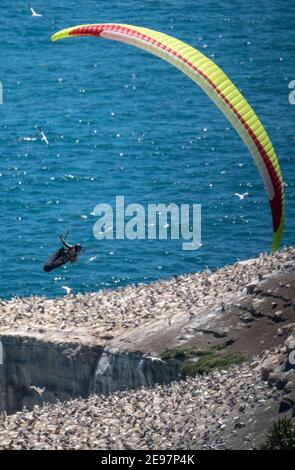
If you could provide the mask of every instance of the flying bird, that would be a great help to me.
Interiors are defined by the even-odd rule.
[[[41,141],[45,143],[48,147],[49,146],[49,142],[46,135],[45,134],[41,127],[38,127],[41,138]]]
[[[237,197],[241,200],[243,200],[249,197],[253,197],[247,192],[243,194],[236,193],[231,197]]]
[[[61,288],[65,290],[67,295],[71,295],[70,294],[72,290],[72,289],[66,286],[62,286]]]
[[[38,387],[31,385],[33,386],[28,387],[38,393],[39,396],[42,396],[45,391],[45,387],[42,388]]]
[[[42,17],[42,14],[40,14],[36,13],[36,12],[32,7],[30,2],[29,1],[28,6],[31,12],[33,17]]]
[[[160,358],[158,357],[146,356],[146,358],[151,360],[152,362],[156,361],[154,362],[160,362],[165,363],[165,361],[164,361]]]
[[[19,142],[32,142],[37,140],[37,138],[35,137],[21,137],[16,140]]]

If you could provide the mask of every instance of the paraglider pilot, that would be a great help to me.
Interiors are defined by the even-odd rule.
[[[69,262],[72,264],[76,262],[78,258],[78,254],[81,252],[82,248],[80,244],[71,245],[67,242],[65,237],[61,234],[60,236],[60,240],[62,244],[62,247],[50,257],[44,266],[44,271],[49,272]]]

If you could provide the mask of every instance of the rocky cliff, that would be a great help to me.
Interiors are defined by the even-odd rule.
[[[45,402],[52,403],[59,401],[64,401],[77,397],[87,397],[93,393],[106,394],[116,391],[142,387],[150,387],[156,384],[168,383],[178,378],[180,373],[178,363],[172,360],[165,363],[159,360],[153,360],[140,353],[131,353],[93,345],[85,345],[77,343],[50,342],[34,338],[17,335],[4,335],[1,339],[3,350],[3,363],[0,367],[0,383],[1,389],[0,410],[11,414],[24,408],[31,409],[35,405]]]
[[[36,297],[0,302],[0,340],[2,363],[0,367],[0,406],[3,412],[0,435],[0,448],[253,448],[272,421],[285,414],[292,415],[294,407],[294,370],[289,358],[293,346],[295,303],[295,249],[287,249],[275,255],[266,255],[212,272],[208,271],[155,283],[84,295],[76,294],[53,300]],[[53,416],[49,433],[44,427],[48,416]],[[62,419],[69,429],[65,435],[60,434]],[[95,424],[95,418],[100,415],[99,430]],[[28,410],[13,415],[24,407]]]

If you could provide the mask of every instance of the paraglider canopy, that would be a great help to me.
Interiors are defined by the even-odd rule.
[[[278,160],[271,142],[261,122],[251,107],[236,87],[227,76],[214,62],[199,51],[185,43],[171,36],[146,28],[121,24],[93,24],[72,27],[58,32],[51,37],[53,41],[69,37],[82,36],[92,36],[105,38],[123,42],[140,48],[160,57],[178,68],[200,86],[213,102],[217,105],[232,124],[247,146],[253,157],[263,180],[268,196],[272,214],[273,230],[273,252],[278,249],[283,233],[285,214],[284,187],[282,176]]]

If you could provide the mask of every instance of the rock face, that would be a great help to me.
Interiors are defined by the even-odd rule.
[[[3,363],[1,372],[3,385],[2,398],[0,405],[2,410],[12,413],[19,410],[24,406],[29,408],[35,404],[39,404],[44,401],[53,403],[58,400],[66,400],[74,396],[87,397],[90,391],[90,383],[95,371],[97,357],[102,351],[98,348],[88,348],[75,344],[63,344],[40,341],[35,338],[29,338],[17,336],[3,336],[1,340],[4,352]]]
[[[70,343],[56,343],[41,341],[35,338],[15,336],[2,336],[2,343],[4,354],[3,363],[0,367],[0,411],[5,411],[10,414],[20,410],[25,406],[29,410],[35,405],[45,402],[53,403],[57,401],[64,401],[77,397],[87,397],[92,393],[107,394],[116,391],[137,388],[142,386],[149,387],[159,384],[171,382],[179,377],[179,365],[174,361],[163,361],[145,357],[143,354],[121,352],[117,350],[105,349],[100,346],[93,346]]]
[[[91,388],[92,393],[98,393],[107,394],[115,392],[119,390],[125,390],[134,389],[142,387],[151,387],[157,384],[166,384],[180,378],[180,370],[178,362],[173,360],[163,361],[159,358],[150,358],[138,353],[123,353],[117,350],[105,349],[98,361],[92,383]]]
[[[284,345],[280,349],[280,354],[271,355],[268,359],[262,362],[262,379],[268,382],[268,384],[282,391],[282,400],[280,408],[281,412],[291,411],[295,415],[295,356],[295,343],[294,341],[295,323],[286,325],[283,331],[286,338]]]

